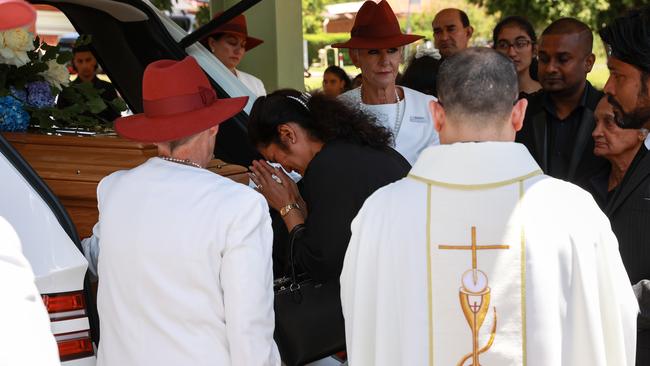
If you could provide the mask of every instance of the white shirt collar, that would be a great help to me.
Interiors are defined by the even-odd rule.
[[[647,149],[650,150],[650,134],[648,134],[645,139],[644,144]]]
[[[425,179],[452,184],[487,184],[505,181],[528,175],[541,169],[530,154],[524,145],[512,142],[466,142],[433,146],[423,150],[409,174]]]

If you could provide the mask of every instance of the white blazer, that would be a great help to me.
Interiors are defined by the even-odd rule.
[[[98,259],[99,289],[98,294],[101,340],[98,352],[98,365],[280,365],[278,350],[273,340],[274,322],[272,276],[272,228],[267,205],[262,196],[247,187],[208,171],[156,158],[152,158],[132,170],[115,172],[102,180],[98,187],[99,221],[93,230],[101,246]]]

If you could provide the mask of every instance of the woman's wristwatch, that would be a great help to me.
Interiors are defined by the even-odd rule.
[[[300,207],[298,203],[291,203],[285,206],[280,209],[280,213],[282,217],[286,216],[291,210],[296,209],[300,209]]]

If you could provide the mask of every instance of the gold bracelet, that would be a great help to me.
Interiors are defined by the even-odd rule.
[[[285,206],[280,209],[280,213],[282,217],[286,216],[291,210],[296,209],[300,209],[300,207],[298,203],[291,203]]]

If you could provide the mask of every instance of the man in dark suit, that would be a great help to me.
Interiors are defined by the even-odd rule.
[[[584,187],[593,174],[601,169],[607,164],[606,160],[593,154],[594,143],[591,134],[595,126],[593,113],[603,93],[593,88],[586,78],[594,64],[595,56],[592,52],[593,36],[589,26],[575,19],[564,18],[554,22],[545,29],[540,38],[538,53],[538,74],[543,90],[530,96],[523,128],[517,135],[516,142],[524,143],[545,173],[556,178],[566,180]]]
[[[605,210],[610,219],[613,231],[617,236],[622,259],[639,300],[641,313],[638,320],[637,349],[637,365],[650,365],[650,280],[650,212],[650,155],[648,151],[650,139],[646,138],[645,144],[640,149],[615,194],[609,202]],[[623,17],[619,18],[600,32],[601,37],[606,45],[610,75],[604,90],[614,110],[616,123],[623,128],[650,128],[650,25],[650,7],[646,7],[641,10],[634,11]]]

